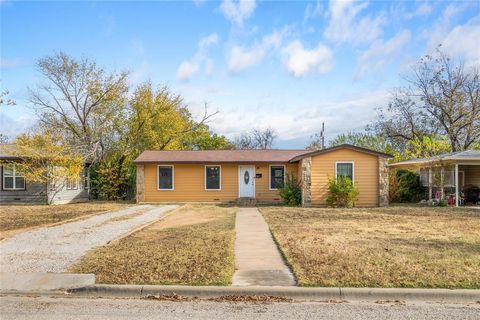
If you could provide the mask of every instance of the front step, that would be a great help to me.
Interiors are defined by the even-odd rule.
[[[241,198],[237,198],[237,204],[238,206],[247,207],[255,206],[257,204],[257,200],[255,198],[245,197],[239,197]]]

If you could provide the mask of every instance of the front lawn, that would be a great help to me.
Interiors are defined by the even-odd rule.
[[[46,226],[85,216],[91,215],[124,208],[130,204],[117,202],[88,202],[82,203],[56,205],[0,205],[0,239],[34,227]]]
[[[171,284],[194,285],[229,285],[234,271],[235,208],[212,205],[187,205],[176,210],[165,218],[108,246],[96,249],[88,253],[71,271],[81,273],[94,273],[98,283],[119,284]]]
[[[309,208],[267,207],[260,209],[289,263],[300,285],[305,286],[378,287],[431,287],[454,288],[480,288],[480,210],[461,208],[399,207],[364,209],[331,209]]]

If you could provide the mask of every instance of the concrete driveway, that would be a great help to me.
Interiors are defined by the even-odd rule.
[[[42,228],[15,235],[0,242],[0,270],[4,273],[17,273],[66,272],[68,268],[84,255],[89,250],[96,247],[105,245],[109,242],[120,237],[141,226],[159,219],[166,213],[179,206],[173,205],[156,206],[148,205],[139,205],[116,211],[106,213],[82,220],[51,227]]]

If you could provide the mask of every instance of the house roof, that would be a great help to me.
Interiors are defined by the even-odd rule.
[[[389,166],[402,166],[409,165],[430,163],[452,161],[450,162],[473,161],[480,161],[480,151],[476,150],[466,150],[463,151],[447,153],[431,157],[413,159],[390,164]]]
[[[334,151],[341,149],[348,149],[364,153],[370,154],[376,156],[389,158],[393,158],[393,156],[389,154],[379,152],[369,149],[356,146],[348,144],[342,144],[337,146],[336,146],[319,150],[315,151],[311,151],[295,157],[290,160],[290,162],[295,162],[300,160],[306,157],[309,157],[318,155]]]
[[[20,159],[19,157],[14,155],[14,151],[15,145],[13,144],[0,144],[0,160],[16,160]]]
[[[139,163],[195,163],[276,163],[296,162],[306,157],[313,156],[345,148],[382,157],[393,157],[390,155],[367,149],[345,144],[337,146],[317,151],[303,150],[278,150],[274,149],[262,150],[212,150],[190,151],[158,151],[148,150],[143,152],[134,162]]]
[[[305,150],[280,150],[271,149],[267,150],[211,150],[189,151],[156,151],[148,150],[143,152],[134,162],[137,163],[155,162],[172,163],[256,163],[262,162],[275,163],[286,163],[293,158],[311,151]]]

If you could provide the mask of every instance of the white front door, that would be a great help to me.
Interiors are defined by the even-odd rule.
[[[239,165],[239,196],[240,198],[244,197],[253,198],[255,197],[255,172],[254,174],[255,169],[254,166]]]

